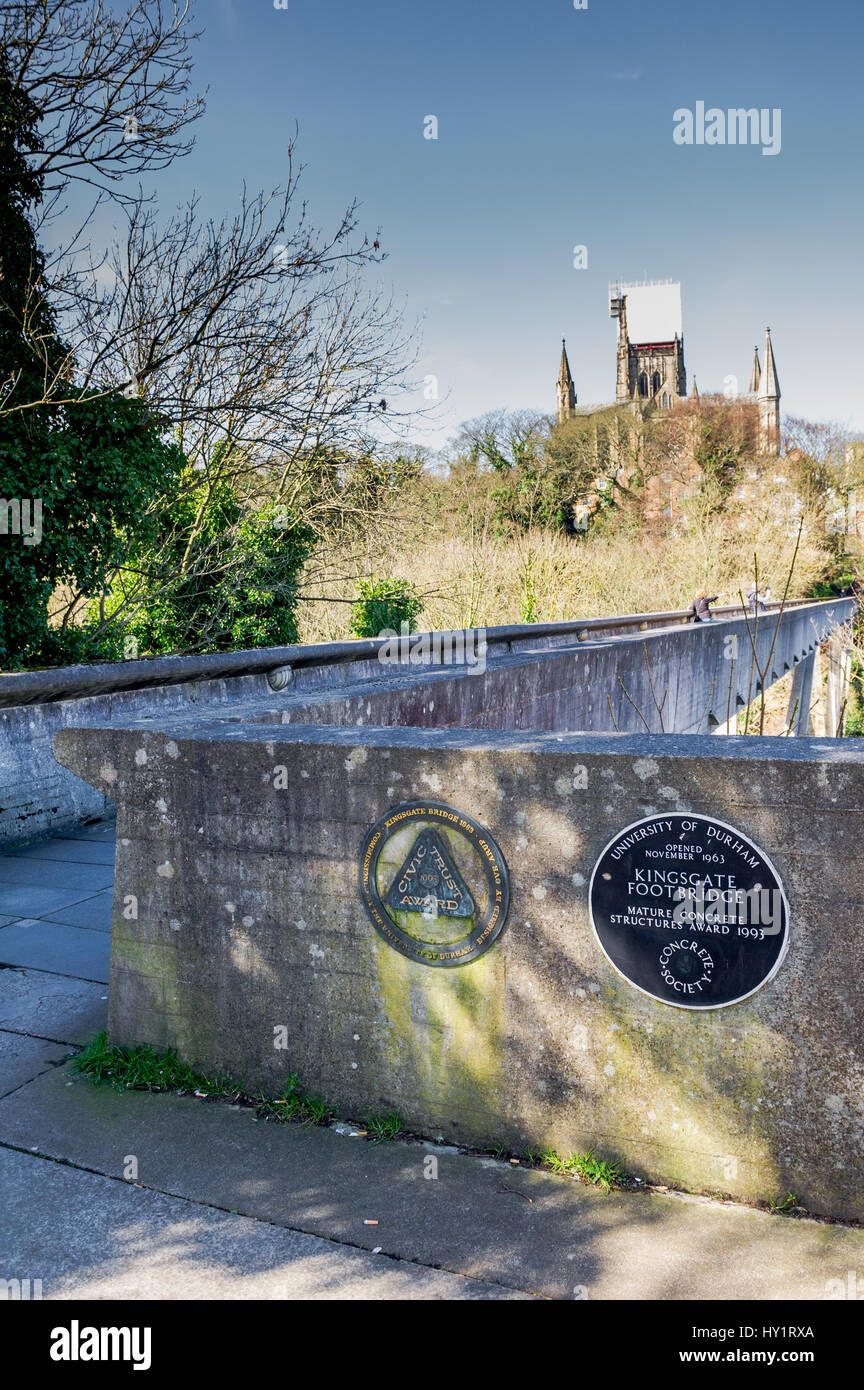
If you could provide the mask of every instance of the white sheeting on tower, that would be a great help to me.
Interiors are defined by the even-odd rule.
[[[646,343],[672,341],[675,336],[682,337],[681,282],[667,282],[620,284],[620,292],[627,296],[627,329],[630,343],[636,345]]]

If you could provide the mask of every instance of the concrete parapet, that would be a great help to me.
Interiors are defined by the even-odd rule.
[[[360,726],[276,722],[248,717],[62,729],[53,740],[58,761],[119,806],[109,1031],[114,1042],[170,1046],[208,1072],[227,1070],[251,1086],[274,1088],[293,1070],[346,1116],[397,1110],[409,1126],[429,1136],[486,1146],[584,1151],[593,1146],[637,1176],[747,1199],[794,1193],[811,1211],[864,1220],[864,1064],[861,1057],[864,963],[864,770],[856,741]],[[707,1010],[675,1008],[639,991],[610,964],[588,919],[588,884],[601,851],[625,826],[664,812],[715,817],[762,848],[779,874],[789,907],[789,946],[774,976],[742,1002]],[[494,946],[469,963],[442,970],[401,953],[373,926],[357,883],[370,828],[400,807],[429,799],[485,826],[509,868],[510,914]],[[464,858],[455,863],[475,897],[483,886]]]
[[[767,686],[810,654],[853,615],[855,600],[801,603],[759,615],[758,621],[730,609],[715,623],[682,624],[680,613],[636,615],[587,622],[519,626],[489,630],[480,663],[447,664],[448,647],[418,633],[409,646],[427,642],[428,657],[389,661],[385,644],[378,640],[186,658],[175,657],[0,677],[0,703],[16,697],[29,702],[0,708],[0,844],[62,828],[104,811],[106,798],[57,765],[50,753],[50,738],[63,727],[198,717],[205,708],[228,718],[305,723],[573,731],[655,731],[687,733],[733,730],[737,709],[758,694],[761,670]],[[94,691],[71,698],[56,698],[71,691]]]

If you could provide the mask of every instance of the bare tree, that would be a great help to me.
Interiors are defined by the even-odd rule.
[[[190,463],[170,496],[152,499],[163,546],[115,575],[123,601],[101,606],[107,623],[179,577],[203,586],[230,582],[231,549],[222,534],[211,546],[205,533],[215,503],[230,493],[238,532],[252,514],[278,508],[287,522],[325,531],[332,518],[362,511],[378,486],[366,463],[398,440],[406,420],[400,405],[413,352],[393,299],[374,281],[383,256],[379,235],[362,236],[354,203],[327,234],[313,226],[301,196],[294,138],[288,142],[285,186],[260,194],[243,190],[235,210],[212,222],[201,217],[197,198],[164,219],[141,180],[188,153],[204,98],[190,94],[191,42],[196,38],[188,2],[128,0],[122,12],[103,0],[11,0],[0,21],[4,68],[9,84],[38,115],[38,134],[25,145],[33,185],[45,193],[28,208],[42,239],[54,237],[54,246],[14,311],[33,358],[45,364],[37,391],[5,381],[0,411],[8,415],[119,392],[143,398],[171,432]],[[93,247],[96,210],[110,200],[123,228],[113,247]],[[69,624],[87,597],[70,586],[54,617]],[[60,339],[38,328],[47,297]],[[71,203],[77,212],[73,234],[56,244]]]
[[[383,258],[377,234],[372,242],[358,232],[356,206],[350,206],[329,235],[312,226],[300,197],[293,141],[288,151],[288,184],[267,194],[242,194],[238,211],[218,224],[201,220],[194,200],[163,225],[144,202],[130,208],[126,239],[112,251],[110,276],[93,277],[87,297],[79,299],[78,368],[85,389],[98,393],[120,389],[144,397],[154,412],[169,422],[191,466],[172,501],[185,534],[179,569],[197,566],[204,582],[218,577],[208,569],[207,548],[199,544],[214,498],[228,487],[251,508],[279,505],[287,516],[323,531],[332,516],[367,505],[363,489],[345,487],[355,463],[401,436],[406,420],[400,404],[412,362],[411,340],[390,297],[366,280]],[[176,579],[177,534],[171,527],[165,532],[165,564],[156,555],[138,587],[151,594],[161,571]],[[221,542],[211,557],[216,568],[227,563]],[[182,504],[184,498],[195,498],[191,525]],[[170,510],[165,498],[153,500],[156,509]],[[82,596],[69,594],[72,609]]]
[[[122,182],[126,177],[159,170],[192,149],[191,125],[203,112],[204,96],[190,94],[190,42],[199,36],[191,27],[190,4],[151,0],[129,0],[125,13],[119,15],[103,0],[6,0],[0,21],[0,46],[11,82],[23,89],[39,110],[41,149],[32,162],[33,171],[44,180],[47,193],[62,193],[72,179],[85,183],[98,194],[134,201],[137,194],[124,192]]]
[[[203,96],[190,95],[191,43],[198,35],[191,27],[190,6],[157,0],[129,0],[125,13],[119,15],[102,0],[8,0],[0,13],[0,56],[4,84],[8,84],[11,110],[23,116],[24,126],[17,135],[29,169],[27,215],[42,245],[41,263],[33,266],[29,284],[14,303],[0,298],[3,314],[14,319],[33,364],[42,364],[38,390],[30,372],[28,390],[19,389],[20,373],[2,382],[0,414],[9,415],[67,402],[77,378],[77,347],[81,331],[81,306],[105,256],[91,247],[90,235],[99,204],[111,200],[136,212],[149,197],[140,186],[130,186],[127,180],[162,169],[193,147],[192,126],[204,110]]]

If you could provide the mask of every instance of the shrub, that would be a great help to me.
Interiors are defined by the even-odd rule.
[[[386,630],[401,632],[401,625],[406,622],[409,632],[416,630],[415,618],[423,611],[423,603],[410,581],[398,579],[371,579],[359,582],[357,589],[357,598],[351,610],[351,635],[358,638],[374,637]]]
[[[154,546],[143,545],[134,553],[129,567],[114,577],[107,606],[126,634],[135,639],[140,656],[183,650],[225,651],[288,645],[299,641],[296,613],[298,576],[315,542],[312,531],[285,508],[271,505],[245,507],[228,486],[211,489],[202,508],[203,486],[186,494],[181,504],[189,515],[201,514],[192,545],[187,544],[186,518],[166,512],[161,520],[162,530]]]

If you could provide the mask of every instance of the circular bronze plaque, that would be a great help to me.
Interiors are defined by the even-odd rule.
[[[769,981],[777,971],[788,947],[789,907],[778,875],[767,856],[742,832],[712,817],[670,812],[653,815],[623,828],[605,848],[596,864],[589,887],[590,916],[600,946],[615,969],[638,989],[661,1002],[688,1009],[714,1009],[741,1002]]]
[[[488,950],[503,930],[509,906],[509,877],[503,855],[489,832],[470,816],[440,802],[407,802],[392,809],[371,828],[364,839],[357,877],[365,908],[377,932],[395,949],[419,963],[439,967],[453,967],[471,962]]]

